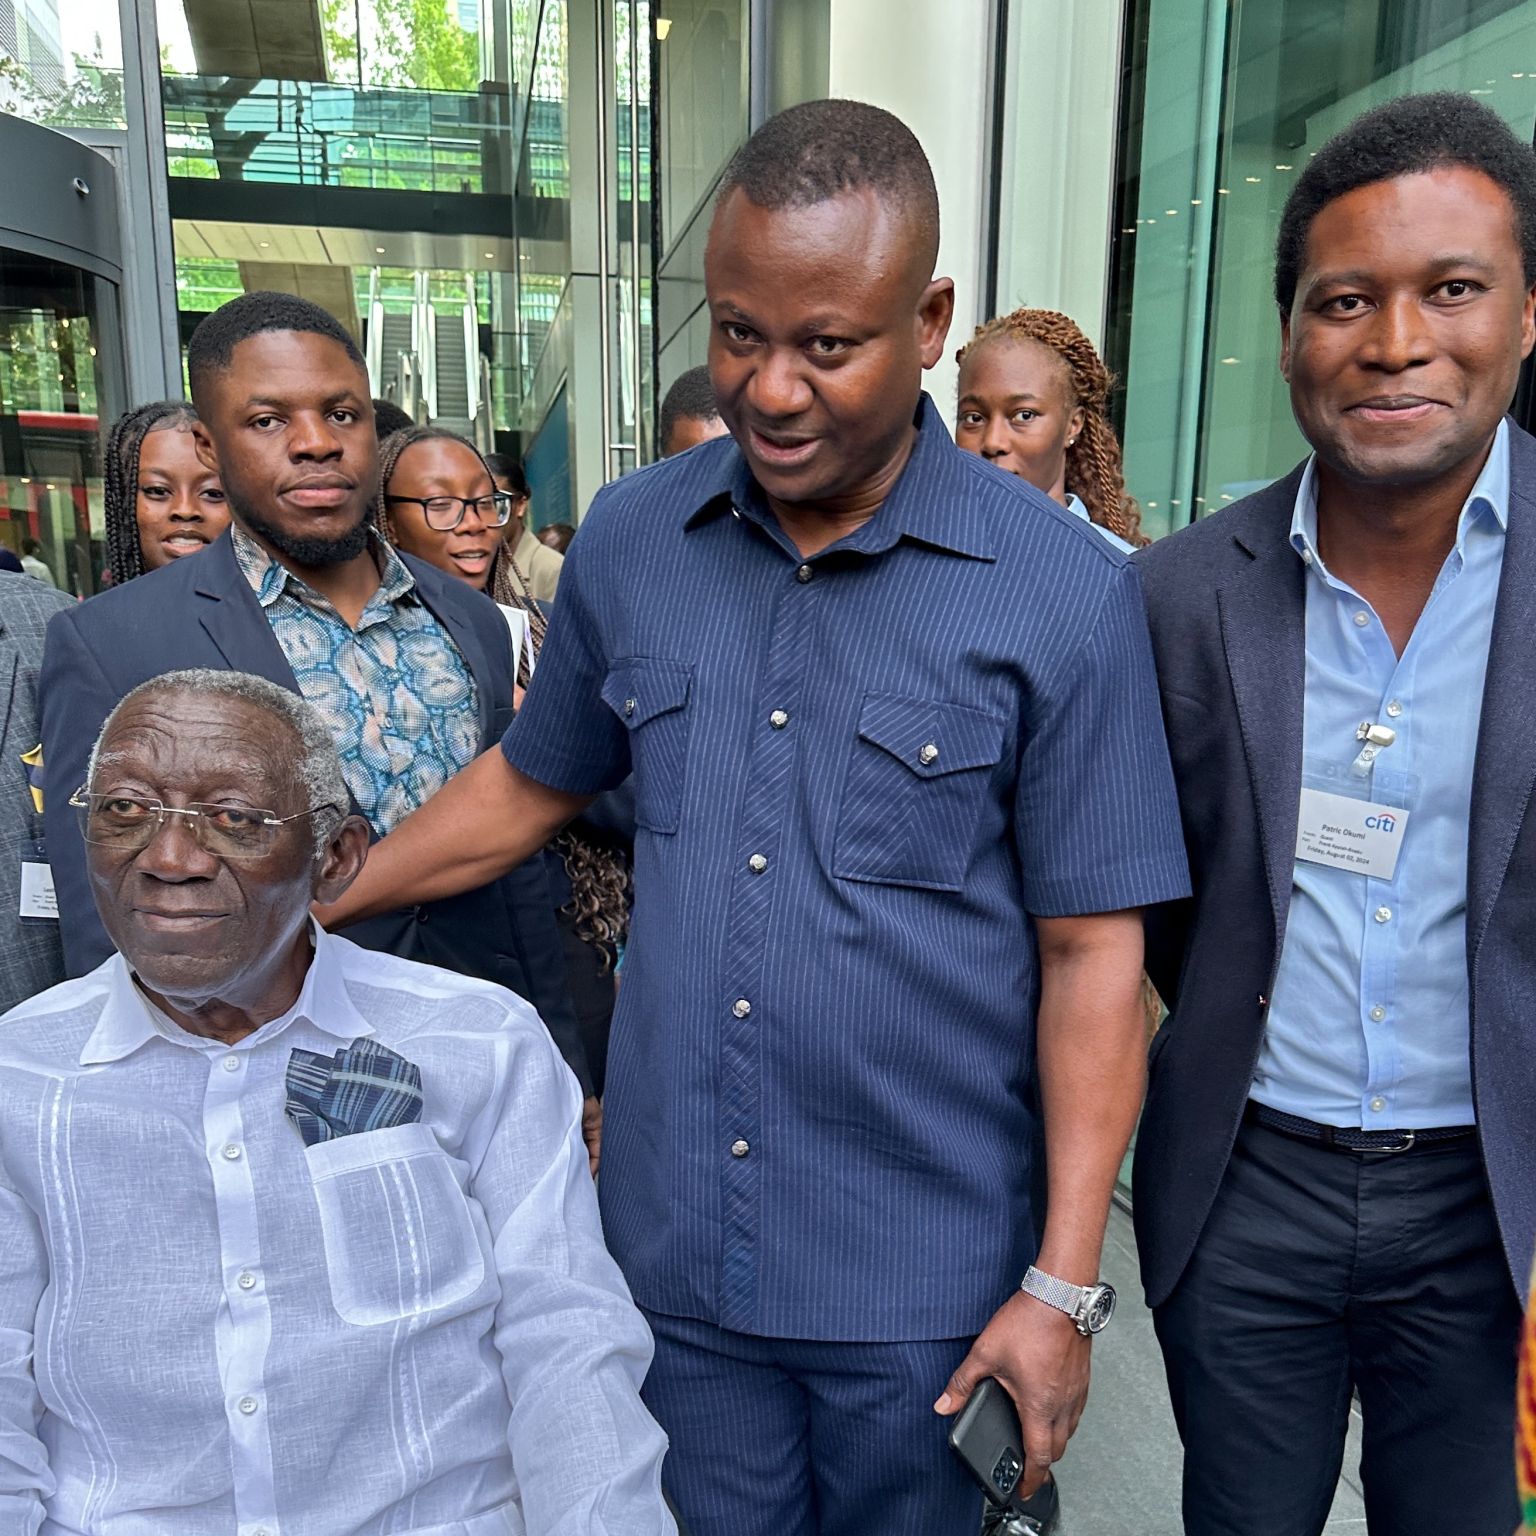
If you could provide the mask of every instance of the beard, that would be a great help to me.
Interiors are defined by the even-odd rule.
[[[247,503],[226,480],[224,489],[232,512],[247,531],[299,567],[321,569],[348,563],[366,550],[373,520],[371,503],[364,506],[356,522],[350,530],[333,538],[326,538],[292,533],[269,521]]]

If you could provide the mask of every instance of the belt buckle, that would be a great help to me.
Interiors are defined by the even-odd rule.
[[[1416,1143],[1416,1132],[1412,1130],[1405,1130],[1398,1133],[1400,1144],[1377,1147],[1372,1149],[1389,1155],[1409,1151]]]

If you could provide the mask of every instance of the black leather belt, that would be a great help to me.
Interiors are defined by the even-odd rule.
[[[1395,1153],[1408,1151],[1417,1146],[1467,1139],[1475,1135],[1476,1127],[1471,1125],[1410,1130],[1371,1130],[1332,1127],[1249,1101],[1245,1118],[1272,1131],[1338,1151]]]

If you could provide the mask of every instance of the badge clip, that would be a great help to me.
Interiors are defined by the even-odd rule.
[[[1352,773],[1361,777],[1370,776],[1375,760],[1380,752],[1395,742],[1397,735],[1395,729],[1367,721],[1361,721],[1355,732],[1356,740],[1364,744],[1351,766]]]

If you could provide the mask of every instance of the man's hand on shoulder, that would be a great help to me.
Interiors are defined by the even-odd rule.
[[[582,1112],[582,1134],[588,1153],[591,1176],[595,1179],[599,1170],[603,1116],[600,1100],[594,1096],[584,1098]]]
[[[1091,1339],[1081,1334],[1069,1316],[1027,1295],[1017,1293],[999,1309],[948,1382],[934,1409],[943,1416],[959,1413],[981,1380],[991,1375],[1003,1384],[1016,1406],[1023,1433],[1026,1468],[1017,1493],[1024,1499],[1038,1490],[1053,1463],[1061,1458],[1083,1412],[1088,1394],[1091,1363]]]

